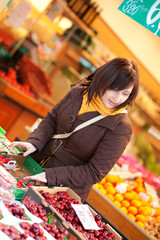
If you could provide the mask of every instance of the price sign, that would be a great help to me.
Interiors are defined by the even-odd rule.
[[[10,0],[0,0],[0,12],[3,10],[9,1]]]
[[[100,230],[100,229],[95,221],[93,216],[89,209],[87,204],[71,204],[75,211],[78,216],[78,217],[81,222],[83,226],[86,230]]]
[[[18,29],[23,23],[25,19],[29,13],[31,11],[32,7],[29,3],[24,0],[22,0],[15,9],[9,17],[8,16],[7,22],[10,26],[16,29]]]
[[[156,35],[160,37],[160,0],[124,0],[118,9],[133,19],[152,32]]]

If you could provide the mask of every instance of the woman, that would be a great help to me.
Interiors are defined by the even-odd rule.
[[[139,75],[136,63],[128,59],[119,57],[113,59],[99,68],[88,76],[85,80],[74,86],[68,94],[46,115],[37,128],[30,135],[26,142],[13,142],[10,146],[18,146],[26,151],[24,157],[32,153],[32,157],[45,168],[45,172],[25,178],[27,179],[34,179],[47,183],[48,186],[67,186],[74,190],[81,198],[83,202],[87,197],[91,189],[92,185],[102,180],[111,169],[122,154],[126,147],[130,139],[132,132],[131,123],[127,115],[124,111],[131,104],[138,94],[139,82]],[[90,125],[85,127],[66,138],[60,139],[53,139],[52,135],[71,132],[82,123],[101,114],[106,117]]]

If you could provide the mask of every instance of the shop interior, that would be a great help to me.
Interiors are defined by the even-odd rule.
[[[159,49],[160,38],[118,10],[122,0],[115,1],[55,0],[47,0],[43,1],[33,0],[11,0],[5,1],[0,12],[0,118],[1,135],[5,136],[5,141],[11,142],[16,140],[25,141],[29,135],[37,126],[41,120],[68,92],[73,84],[82,79],[113,58],[118,56],[130,58],[136,61],[140,72],[140,91],[132,107],[127,110],[133,126],[133,135],[122,157],[118,160],[117,165],[111,171],[111,175],[94,186],[87,200],[87,204],[92,208],[93,213],[98,212],[109,225],[110,239],[116,240],[139,239],[160,239],[160,190],[160,88],[160,77],[158,64],[160,60]],[[118,183],[125,182],[142,187],[143,196],[141,200],[145,201],[150,213],[134,212],[134,208],[139,209],[135,202],[129,216],[128,207],[121,205],[122,201],[118,197],[116,202],[114,189]],[[79,232],[70,226],[66,237],[57,239],[108,239],[106,238],[83,238]],[[23,173],[28,174],[30,170],[23,166],[13,169],[13,174],[18,173],[18,177],[23,179]],[[37,190],[28,187],[27,193],[23,199],[23,205],[27,202],[28,196],[35,196]],[[65,229],[64,223],[57,212],[51,211],[56,225],[58,220]],[[114,186],[107,195],[104,182],[109,186],[109,182]],[[22,156],[17,156],[14,160],[20,165]],[[70,196],[77,199],[70,190],[66,190]],[[41,200],[38,192],[37,203],[40,204]],[[135,200],[136,196],[130,199],[128,195],[128,202]],[[49,190],[51,194],[55,193],[59,190]],[[150,196],[154,201],[149,200],[145,196]],[[128,1],[133,4],[138,1]],[[8,154],[14,155],[8,150]]]

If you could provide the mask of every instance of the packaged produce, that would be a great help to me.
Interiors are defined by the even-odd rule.
[[[142,173],[142,176],[143,180],[152,186],[156,189],[159,189],[160,187],[160,176],[148,170],[139,164],[136,159],[128,155],[123,155],[117,162],[117,164],[122,170],[127,168],[127,172],[128,171],[132,173],[138,173],[136,172]]]
[[[9,191],[2,188],[0,188],[0,200],[5,201],[9,202],[7,203],[12,203],[15,199],[15,197],[13,193]]]
[[[4,167],[0,166],[0,187],[4,189],[9,190],[16,186],[17,181],[16,180]]]

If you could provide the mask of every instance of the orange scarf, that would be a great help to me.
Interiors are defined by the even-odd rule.
[[[84,96],[83,94],[83,99],[81,107],[79,112],[78,115],[80,115],[84,113],[89,112],[97,111],[102,115],[106,116],[111,115],[115,115],[122,112],[125,108],[126,110],[126,106],[118,110],[116,110],[112,108],[113,109],[108,109],[104,104],[100,97],[98,95],[95,99],[95,96],[93,96],[89,104],[87,102],[87,94],[85,94]]]

